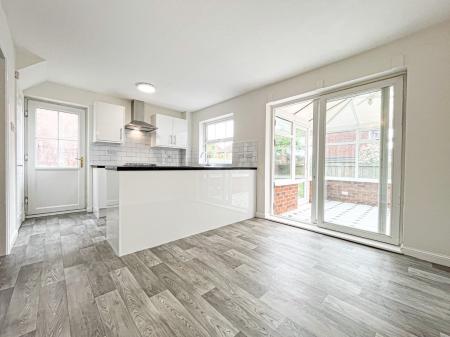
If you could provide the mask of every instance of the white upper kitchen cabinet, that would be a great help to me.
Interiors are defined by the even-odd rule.
[[[125,107],[117,105],[101,102],[94,102],[93,127],[93,142],[119,143],[123,143],[124,139],[125,110]]]
[[[174,142],[176,147],[179,148],[187,148],[187,121],[184,119],[177,118],[173,118],[173,128]]]
[[[185,149],[187,146],[187,121],[184,119],[169,116],[161,114],[156,114],[151,117],[151,121],[158,129],[152,133],[152,146],[157,147],[165,147]]]

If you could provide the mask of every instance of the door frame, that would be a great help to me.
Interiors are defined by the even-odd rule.
[[[404,80],[403,76],[398,76],[390,79],[386,79],[363,85],[327,94],[321,96],[319,100],[319,126],[318,130],[319,134],[318,161],[317,198],[317,225],[320,227],[387,243],[397,245],[400,243],[400,224],[401,220],[400,216],[401,202],[402,171],[403,115],[403,84]],[[393,127],[395,131],[395,135],[393,144],[392,167],[392,185],[391,214],[390,218],[391,222],[391,231],[390,235],[379,233],[371,232],[347,226],[330,223],[324,220],[324,187],[326,178],[325,175],[325,147],[326,125],[326,104],[327,100],[360,94],[378,89],[383,89],[390,86],[394,86],[395,98],[393,104]],[[384,140],[379,144],[387,145]],[[383,219],[378,220],[383,224]],[[383,181],[379,181],[380,186]],[[383,207],[380,203],[379,208]]]
[[[84,204],[82,208],[80,209],[64,211],[51,212],[43,214],[28,214],[28,204],[25,202],[25,218],[32,218],[53,215],[87,211],[89,203],[89,187],[88,180],[90,179],[89,152],[89,129],[90,119],[89,108],[86,106],[74,104],[66,102],[38,97],[32,96],[24,96],[24,113],[25,117],[24,126],[24,155],[29,157],[29,117],[29,101],[35,101],[47,104],[57,105],[79,110],[83,110],[84,128],[80,127],[80,149],[83,149],[84,153],[84,180],[83,184]],[[28,183],[29,179],[28,164],[28,160],[24,160],[25,165],[24,174],[25,175],[24,193],[25,200],[29,197]]]
[[[259,217],[316,232],[396,252],[400,252],[402,240],[403,181],[405,142],[404,125],[405,121],[406,81],[407,72],[405,66],[380,73],[322,88],[291,97],[276,100],[266,104],[265,171],[264,184],[265,188],[264,199],[264,212],[255,214]],[[397,159],[393,165],[392,180],[397,182],[394,195],[393,187],[392,202],[396,201],[396,207],[392,209],[391,218],[398,218],[398,236],[393,240],[381,240],[361,235],[349,234],[345,232],[318,226],[318,201],[319,197],[318,176],[319,169],[318,162],[319,151],[313,151],[312,174],[312,191],[313,195],[312,202],[312,223],[306,223],[294,221],[273,215],[274,187],[274,153],[273,149],[274,139],[274,124],[275,108],[308,100],[318,100],[323,96],[335,93],[341,93],[346,90],[357,90],[366,85],[378,86],[383,81],[392,81],[401,83],[397,103],[401,105],[400,112],[393,117],[401,120],[395,123],[401,126],[397,135],[397,145],[394,149]],[[314,104],[313,148],[319,149],[319,112],[320,108],[319,104]]]

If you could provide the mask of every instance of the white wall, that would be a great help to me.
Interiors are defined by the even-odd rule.
[[[57,83],[46,81],[23,91],[25,96],[62,102],[84,106],[92,110],[94,101],[101,101],[124,106],[126,110],[126,122],[129,122],[131,117],[131,100],[116,97],[69,86]],[[146,114],[145,119],[150,121],[150,116],[155,113],[161,113],[183,118],[183,113],[170,109],[146,103],[145,106],[145,110]]]
[[[450,20],[439,25],[386,45],[275,84],[260,89],[196,112],[192,113],[192,149],[198,148],[198,126],[200,121],[224,114],[235,113],[235,141],[256,140],[258,144],[257,212],[264,213],[265,145],[265,125],[266,103],[296,95],[374,74],[383,72],[399,66],[407,66],[406,128],[403,223],[403,252],[440,263],[450,265],[450,79]]]
[[[15,220],[16,222],[15,188],[16,184],[15,165],[16,167],[15,148],[15,81],[14,77],[15,65],[15,55],[14,46],[8,26],[5,14],[0,3],[0,49],[5,60],[5,71],[0,70],[2,78],[0,86],[4,90],[0,90],[0,125],[0,220],[0,256],[8,253],[17,234]],[[6,78],[3,77],[6,72]]]
[[[126,124],[131,120],[131,101],[129,100],[72,87],[52,82],[45,82],[24,90],[25,97],[29,97],[82,106],[87,108],[88,115],[86,119],[88,124],[87,129],[88,140],[87,144],[88,148],[86,153],[89,164],[89,145],[92,141],[92,117],[93,105],[95,101],[99,101],[124,106],[126,111]],[[162,107],[157,106],[145,103],[145,120],[150,123],[151,114],[158,113],[165,114],[180,118],[184,118],[184,113]],[[87,173],[87,207],[90,211],[92,207],[92,171],[90,166]]]

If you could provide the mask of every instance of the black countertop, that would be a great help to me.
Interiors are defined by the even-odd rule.
[[[175,171],[180,170],[178,171],[187,170],[256,170],[256,167],[248,167],[226,166],[106,166],[105,168],[109,170],[124,171]]]

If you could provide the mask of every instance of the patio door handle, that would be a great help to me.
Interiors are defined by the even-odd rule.
[[[80,168],[83,168],[84,166],[84,157],[82,156],[79,158],[75,158],[75,159],[80,161]]]

